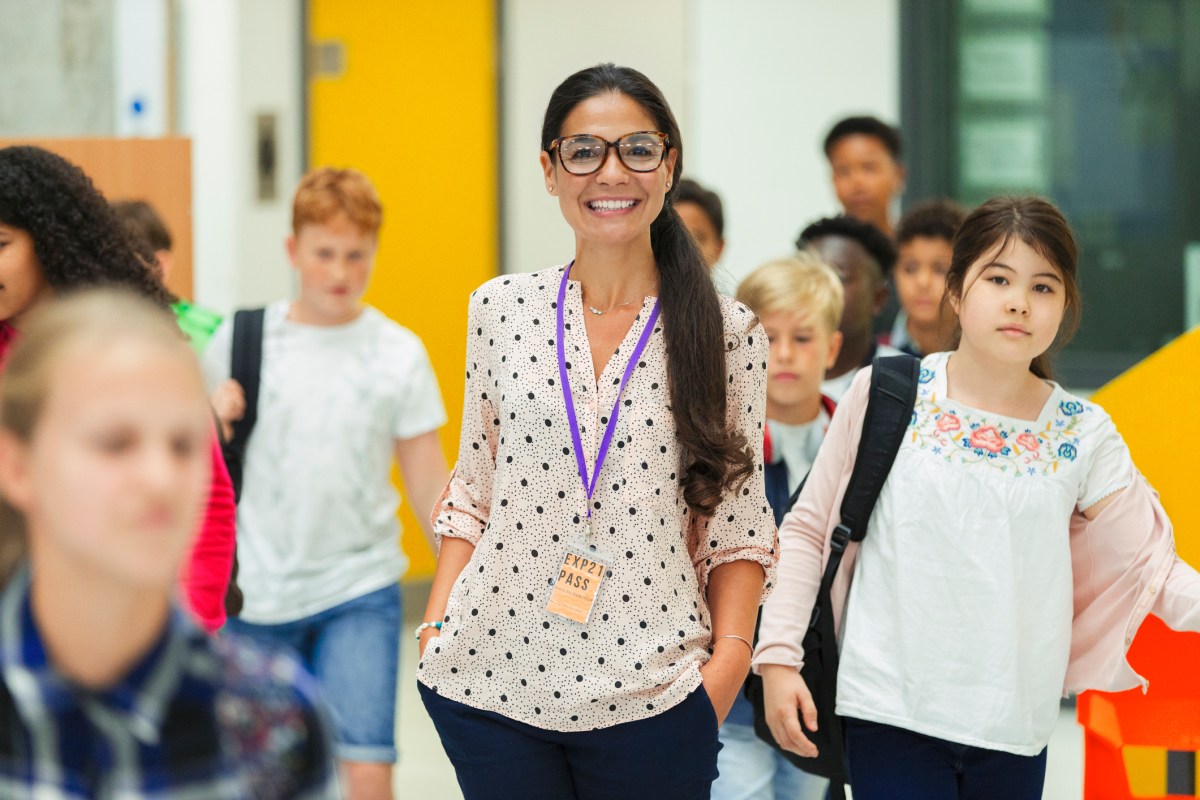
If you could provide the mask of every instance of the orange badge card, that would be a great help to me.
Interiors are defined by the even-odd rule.
[[[560,616],[577,623],[586,624],[590,618],[600,586],[606,574],[606,565],[595,558],[595,553],[567,550],[559,574],[550,595],[546,608],[547,612]]]

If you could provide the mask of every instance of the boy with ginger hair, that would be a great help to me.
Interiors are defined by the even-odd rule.
[[[239,583],[246,599],[242,614],[228,627],[256,639],[293,647],[317,678],[334,713],[338,756],[348,798],[390,798],[394,749],[394,718],[401,614],[398,581],[408,563],[398,545],[397,496],[389,477],[394,456],[418,519],[426,520],[449,475],[436,432],[447,421],[433,371],[421,340],[362,301],[375,263],[382,209],[371,182],[357,170],[324,168],[307,173],[298,187],[293,204],[293,230],[286,242],[288,257],[300,280],[298,297],[273,303],[265,309],[256,424],[246,444],[239,512]],[[205,376],[223,424],[230,425],[246,412],[241,386],[231,380],[232,321],[227,321],[214,335],[205,357]]]

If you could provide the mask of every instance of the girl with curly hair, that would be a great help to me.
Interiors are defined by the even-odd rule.
[[[173,299],[149,266],[155,264],[152,250],[130,237],[101,193],[79,167],[49,151],[31,146],[0,147],[0,370],[10,345],[30,312],[53,297],[89,287],[127,288],[165,309]],[[233,563],[235,510],[232,489],[214,429],[211,454],[213,478],[204,524],[180,581],[190,608],[207,630],[215,630],[225,622],[224,599]]]

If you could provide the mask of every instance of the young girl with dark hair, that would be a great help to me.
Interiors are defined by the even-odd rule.
[[[211,422],[198,365],[168,313],[127,293],[87,292],[43,306],[25,318],[0,390],[0,657],[0,795],[6,798],[162,797],[329,798],[338,796],[327,728],[315,703],[313,682],[292,658],[260,652],[236,637],[209,638],[172,607],[174,577],[195,533],[209,483]]]
[[[55,296],[91,287],[125,288],[164,308],[173,300],[151,269],[156,257],[148,245],[129,236],[110,206],[81,169],[55,154],[33,146],[0,147],[0,371],[8,348],[21,329],[26,315]],[[209,632],[218,629],[225,621],[225,596],[232,570],[235,535],[233,491],[215,432],[210,447],[212,486],[200,535],[180,577],[181,589],[189,607]]]
[[[850,543],[833,590],[833,609],[841,643],[837,712],[845,718],[848,766],[855,800],[1037,799],[1042,796],[1047,746],[1064,692],[1119,691],[1145,685],[1124,657],[1145,615],[1153,612],[1176,630],[1200,631],[1200,576],[1175,556],[1171,525],[1107,413],[1050,381],[1049,351],[1068,340],[1079,318],[1075,239],[1063,215],[1045,199],[993,198],[966,217],[955,242],[945,297],[959,319],[953,350],[924,357],[913,420],[860,544]],[[768,721],[777,741],[800,755],[816,755],[797,721],[797,707],[810,728],[817,722],[814,706],[799,672],[805,623],[809,618],[857,449],[870,378],[864,373],[841,402],[798,503],[781,524],[780,586],[765,605],[754,668],[763,675]]]
[[[681,133],[661,92],[640,72],[608,64],[576,72],[555,90],[544,118],[541,160],[546,186],[576,234],[576,257],[563,267],[494,279],[475,292],[470,303],[465,407],[458,465],[433,515],[441,541],[438,570],[421,628],[420,690],[467,798],[707,798],[716,773],[717,731],[748,669],[758,600],[771,581],[775,559],[775,528],[764,490],[762,459],[767,339],[746,307],[717,295],[696,246],[671,204],[682,166]]]

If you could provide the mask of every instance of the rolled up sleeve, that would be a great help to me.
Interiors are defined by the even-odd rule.
[[[483,534],[490,516],[500,422],[495,404],[488,392],[492,387],[488,381],[486,316],[476,294],[472,295],[468,315],[467,366],[459,452],[457,462],[446,487],[435,504],[431,516],[434,530],[439,542],[443,536],[459,537],[476,545]]]
[[[754,561],[762,566],[765,576],[760,602],[767,597],[775,582],[777,555],[777,537],[773,514],[766,499],[763,458],[768,343],[761,325],[755,324],[750,330],[733,337],[727,355],[728,392],[727,399],[727,420],[729,425],[744,436],[753,453],[754,470],[745,482],[727,489],[712,516],[692,519],[693,559],[701,591],[705,592],[709,575],[717,566],[739,560]]]

